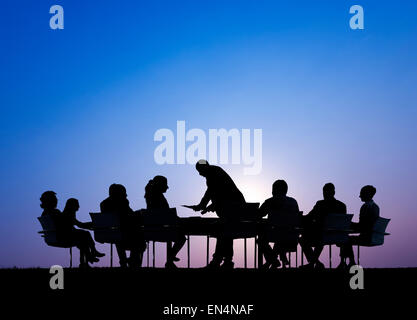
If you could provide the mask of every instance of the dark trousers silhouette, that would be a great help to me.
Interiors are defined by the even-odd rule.
[[[221,217],[220,216],[218,224],[218,230],[216,238],[217,238],[215,251],[213,255],[213,259],[214,263],[220,263],[223,259],[223,261],[232,262],[234,253],[233,246],[233,238],[232,234],[233,232],[233,228],[238,221],[239,220]]]
[[[167,253],[167,262],[173,262],[176,257],[178,253],[184,245],[186,241],[186,237],[183,235],[181,235],[173,244],[172,246],[170,241],[167,244],[168,248]]]
[[[119,258],[119,262],[120,266],[125,267],[128,265],[132,267],[140,267],[142,264],[143,253],[145,250],[142,246],[134,247],[131,246],[127,247],[123,244],[122,243],[118,243],[116,244],[116,248]],[[130,255],[128,259],[127,257],[126,250],[130,250]],[[145,247],[146,249],[146,244]]]
[[[122,227],[123,240],[116,244],[117,254],[118,252],[120,266],[124,267],[128,266],[133,267],[140,267],[142,264],[143,253],[146,249],[146,243],[144,237],[142,233],[137,231],[134,226],[127,226],[125,223]],[[127,259],[126,251],[130,250],[130,255]]]
[[[260,251],[264,256],[267,262],[272,263],[276,261],[279,255],[281,261],[284,263],[288,263],[287,262],[286,252],[285,249],[281,247],[278,243],[274,243],[273,249],[269,244],[269,242],[264,236],[260,236],[258,240],[258,244]]]
[[[301,237],[299,241],[303,251],[306,258],[309,263],[314,263],[318,262],[320,256],[322,251],[323,251],[324,246],[317,243],[317,237],[315,237],[310,235],[306,235]]]
[[[223,260],[226,261],[232,261],[234,253],[233,248],[233,238],[232,238],[225,236],[218,236],[217,238],[215,251],[213,255],[213,260],[217,262],[219,262]]]
[[[73,228],[69,231],[63,233],[63,238],[70,241],[74,243],[76,247],[80,250],[80,264],[86,264],[90,258],[94,257],[94,253],[96,252],[95,243],[91,235],[88,231]]]

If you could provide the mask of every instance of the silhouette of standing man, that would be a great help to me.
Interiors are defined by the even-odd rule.
[[[239,218],[236,212],[246,203],[243,195],[237,187],[230,176],[220,167],[211,165],[205,160],[199,160],[196,164],[196,169],[200,175],[206,178],[207,189],[199,204],[191,207],[194,211],[201,211],[201,214],[211,211],[216,212],[220,220],[220,226],[221,230],[217,237],[216,247],[213,258],[207,267],[214,268],[222,267],[223,268],[234,268],[233,257],[233,238],[227,235],[227,231]],[[210,205],[207,204],[211,201]]]

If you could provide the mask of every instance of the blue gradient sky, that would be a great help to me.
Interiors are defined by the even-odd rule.
[[[381,215],[392,219],[388,231],[392,233],[383,247],[364,250],[361,260],[364,266],[374,267],[417,266],[416,170],[417,70],[417,4],[410,1],[200,1],[7,1],[0,3],[0,87],[0,166],[1,184],[0,267],[48,266],[67,263],[67,252],[61,249],[47,248],[38,234],[39,198],[42,192],[50,189],[58,192],[60,210],[68,197],[80,199],[79,220],[89,220],[88,212],[97,211],[110,183],[117,182],[126,185],[132,208],[144,208],[143,190],[147,181],[156,174],[168,176],[170,188],[166,196],[172,206],[197,203],[204,192],[205,182],[190,165],[157,166],[153,159],[155,131],[160,128],[176,129],[176,120],[185,120],[187,128],[252,128],[263,128],[263,172],[255,176],[243,176],[243,166],[225,166],[249,201],[261,202],[270,195],[271,183],[281,177],[289,183],[289,194],[297,199],[301,210],[308,212],[320,197],[323,184],[330,181],[336,185],[337,198],[345,202],[357,221],[360,206],[359,191],[364,184],[374,184],[378,191],[375,198],[381,209]],[[355,32],[349,28],[349,6],[360,3],[365,9],[365,30]],[[49,6],[61,4],[65,11],[65,30],[49,29]],[[192,243],[193,266],[202,266],[205,261],[204,240],[196,238]],[[241,242],[235,242],[237,266],[242,264]],[[187,209],[178,208],[181,216],[192,215]],[[158,264],[164,259],[161,246]],[[99,246],[105,252],[109,247]]]

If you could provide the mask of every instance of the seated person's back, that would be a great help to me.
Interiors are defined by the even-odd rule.
[[[129,202],[127,198],[126,190],[124,186],[119,184],[112,184],[109,189],[109,197],[104,200],[100,204],[100,208],[102,213],[111,213],[119,215],[124,216],[128,215],[134,211],[129,207]]]
[[[55,227],[57,231],[61,231],[66,228],[62,218],[62,214],[60,210],[58,209],[57,208],[58,200],[56,196],[56,193],[52,191],[47,191],[42,194],[40,199],[41,203],[40,206],[43,210],[42,214],[40,215],[43,217],[51,217]]]
[[[346,214],[347,210],[346,205],[342,202],[336,199],[335,198],[335,186],[331,183],[327,183],[323,188],[323,200],[317,201],[315,205],[311,211],[304,218],[304,220],[307,225],[318,227],[322,226],[326,217],[330,214]]]
[[[266,200],[261,206],[259,210],[262,217],[268,215],[269,222],[279,218],[278,216],[288,214],[299,214],[299,209],[297,201],[293,198],[286,196],[288,188],[287,183],[283,180],[276,180],[273,185],[272,197]]]
[[[168,188],[167,181],[166,177],[162,176],[156,176],[151,180],[149,181],[145,188],[145,198],[147,206],[147,209],[169,209],[169,205],[164,195]]]
[[[372,230],[376,221],[380,215],[380,211],[378,205],[373,201],[373,197],[376,193],[376,189],[372,186],[369,185],[362,188],[360,194],[360,198],[365,203],[361,206],[359,218],[359,222],[356,228],[360,231],[362,237],[368,237],[372,232]]]

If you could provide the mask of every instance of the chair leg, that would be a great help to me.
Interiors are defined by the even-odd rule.
[[[247,269],[247,238],[244,238],[244,268]]]
[[[260,247],[258,245],[258,268],[262,268],[261,267],[263,263],[263,253]]]
[[[151,242],[153,243],[153,268],[155,268],[155,241]]]
[[[330,243],[329,248],[329,267],[331,270],[332,266],[332,246]]]
[[[190,268],[190,235],[187,235],[187,268]]]
[[[360,265],[360,247],[358,244],[357,249],[357,257],[358,265]]]
[[[72,268],[72,247],[70,247],[70,268]]]
[[[304,264],[304,255],[302,247],[301,249],[301,266],[305,265]]]
[[[110,266],[112,269],[113,265],[113,243],[110,243]]]
[[[147,266],[149,269],[150,263],[150,249],[149,245],[150,245],[149,241],[147,241]]]
[[[170,241],[169,240],[166,244],[166,260],[167,262],[170,254],[170,251],[172,247],[172,242]]]
[[[207,236],[207,240],[206,251],[206,263],[208,266],[209,262],[209,244],[210,246],[209,239],[211,237]]]
[[[298,268],[298,247],[297,247],[295,252],[296,256],[296,268]]]

